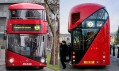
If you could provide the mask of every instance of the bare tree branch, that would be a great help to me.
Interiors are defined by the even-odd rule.
[[[56,15],[56,19],[57,19],[59,25],[59,19],[55,12],[54,13],[53,8],[52,10],[47,1],[48,0],[44,0],[46,3],[50,11],[55,15]]]
[[[54,32],[53,33],[54,30],[49,17],[47,3],[46,5],[46,0],[44,0],[46,11],[46,20],[47,18],[48,25],[50,28],[53,36],[55,35],[53,34]]]

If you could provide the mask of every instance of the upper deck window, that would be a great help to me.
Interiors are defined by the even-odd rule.
[[[78,27],[83,28],[101,28],[103,26],[107,19],[109,15],[108,14],[105,9],[101,9],[97,11],[91,15],[81,23]]]
[[[72,22],[70,23],[75,24],[80,18],[80,13],[73,13],[71,19]]]
[[[44,10],[10,10],[10,19],[44,19],[45,14],[44,16],[43,13],[44,15]]]

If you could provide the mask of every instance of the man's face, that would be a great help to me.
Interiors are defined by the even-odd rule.
[[[62,42],[62,45],[66,44]]]

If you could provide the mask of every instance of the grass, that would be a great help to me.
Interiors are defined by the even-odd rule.
[[[47,67],[56,71],[59,71],[60,69],[59,63],[58,65],[53,65],[49,64],[50,60],[50,54],[47,54]]]

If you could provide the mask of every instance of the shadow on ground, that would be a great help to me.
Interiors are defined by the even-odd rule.
[[[102,69],[100,70],[105,69],[106,69],[106,66],[92,66],[94,67],[90,66],[87,66],[83,67],[85,66],[81,66],[75,67],[77,66],[72,66],[72,68],[79,69],[86,69],[84,70],[88,69],[92,69],[96,70],[99,69],[97,70]]]
[[[21,70],[19,71],[24,70],[43,70],[43,69],[36,67],[14,67],[10,68],[6,71],[15,71],[18,70],[16,71]]]

